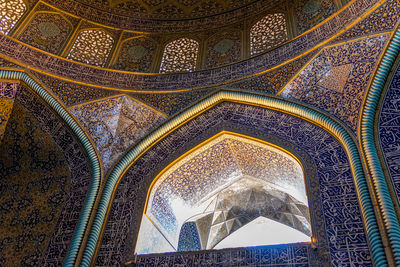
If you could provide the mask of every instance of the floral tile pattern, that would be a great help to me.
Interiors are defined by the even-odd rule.
[[[305,103],[321,109],[339,118],[355,131],[357,127],[359,114],[364,95],[381,54],[389,38],[388,34],[365,38],[331,47],[326,48],[302,71],[297,75],[293,81],[288,84],[280,95],[286,98],[299,100]]]

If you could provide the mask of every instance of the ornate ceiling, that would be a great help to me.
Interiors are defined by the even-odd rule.
[[[228,133],[224,133],[199,147],[172,165],[157,179],[150,192],[147,209],[145,213],[174,247],[188,247],[179,243],[181,225],[191,217],[197,223],[196,215],[203,222],[203,217],[211,220],[210,214],[225,212],[223,221],[229,224],[236,220],[237,227],[228,231],[224,234],[215,232],[219,237],[215,239],[214,237],[205,238],[211,230],[211,223],[201,226],[202,243],[201,248],[212,248],[227,235],[260,216],[264,216],[310,235],[308,219],[308,203],[305,190],[303,171],[301,166],[295,158],[283,151],[258,141]],[[138,250],[145,250],[139,241]],[[250,209],[246,205],[250,205],[254,208]]]
[[[276,6],[281,2],[278,0],[245,0],[241,1],[231,0],[45,0],[45,2],[58,8],[82,18],[110,26],[127,29],[153,32],[162,31],[174,32],[184,30],[193,30],[193,26],[199,29],[212,28],[217,26],[230,24],[248,17],[259,13]]]
[[[108,10],[114,13],[134,16],[138,16],[144,18],[160,19],[164,20],[177,19],[189,19],[198,18],[217,15],[239,9],[258,2],[266,2],[261,0],[245,0],[241,1],[231,0],[75,0],[77,1],[96,8]]]

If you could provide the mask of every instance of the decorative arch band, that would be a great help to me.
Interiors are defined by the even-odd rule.
[[[365,227],[370,244],[372,253],[372,258],[376,266],[387,266],[387,263],[370,195],[359,152],[355,141],[349,132],[337,122],[331,118],[317,111],[307,107],[275,97],[256,95],[247,93],[224,90],[222,90],[198,102],[198,103],[164,123],[159,129],[153,132],[134,147],[116,164],[110,175],[104,188],[87,244],[82,259],[81,266],[90,266],[92,259],[95,254],[101,235],[104,230],[107,218],[117,186],[125,173],[134,162],[154,144],[158,142],[173,131],[200,114],[218,104],[225,101],[230,102],[237,102],[260,107],[277,111],[295,116],[310,122],[324,129],[338,139],[345,149],[348,155],[363,216]]]
[[[99,190],[101,182],[101,167],[99,158],[93,145],[83,130],[68,111],[48,92],[25,73],[18,71],[0,70],[0,79],[6,79],[23,81],[49,105],[62,119],[71,129],[85,150],[89,158],[92,175],[92,180],[87,197],[72,239],[64,264],[66,266],[74,266],[75,262],[85,234],[88,224]]]
[[[378,111],[378,104],[390,72],[400,51],[400,28],[394,33],[390,43],[379,65],[366,98],[364,104],[361,114],[362,114],[359,131],[361,148],[366,160],[367,168],[371,178],[374,191],[376,195],[378,205],[383,218],[384,227],[386,229],[396,265],[400,265],[400,226],[385,178],[376,147],[374,131],[375,125],[375,116]]]

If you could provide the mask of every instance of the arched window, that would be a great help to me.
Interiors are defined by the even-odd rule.
[[[74,44],[71,49],[67,57],[68,58],[72,59],[89,64],[97,66],[104,66],[108,56],[113,46],[114,40],[111,36],[104,31],[99,29],[89,29],[87,30],[81,31],[76,39]]]
[[[274,14],[269,14],[253,25],[250,31],[250,54],[253,55],[263,52],[287,40],[287,28],[286,24],[285,15],[281,13]]]
[[[165,47],[161,63],[160,69],[160,73],[175,72],[190,71],[188,72],[194,71],[196,66],[197,56],[199,48],[199,43],[193,39],[185,38],[181,38],[167,44]]]
[[[26,4],[21,0],[0,0],[0,32],[7,34],[13,27],[21,17],[26,10]]]
[[[298,161],[288,153],[264,142],[230,133],[223,133],[205,142],[170,165],[158,176],[149,192],[135,251],[139,254],[200,250],[302,242],[311,242],[311,226],[303,170]]]

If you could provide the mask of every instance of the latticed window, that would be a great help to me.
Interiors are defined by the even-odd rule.
[[[93,65],[100,66],[104,66],[107,58],[112,48],[114,41],[114,39],[108,34],[105,31],[97,29],[91,29],[80,32],[67,57],[78,61]]]
[[[274,14],[269,14],[259,21],[251,28],[250,33],[250,50],[251,56],[265,51],[287,40],[287,29],[286,24],[285,15],[281,13]]]
[[[0,32],[5,33],[3,34],[8,34],[9,32],[21,17],[26,10],[26,6],[24,2],[21,0],[0,0]]]
[[[187,71],[191,72],[191,71],[195,70],[196,63],[199,47],[199,43],[192,39],[185,38],[181,38],[171,42],[166,45],[162,59],[160,69],[160,73],[174,72]]]

